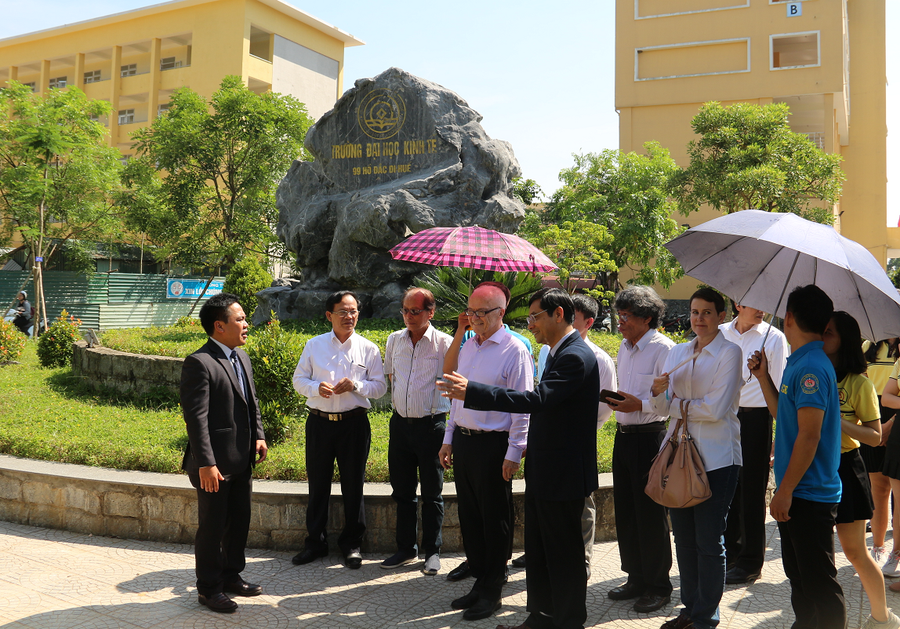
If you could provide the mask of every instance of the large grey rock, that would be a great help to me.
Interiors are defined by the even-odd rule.
[[[372,295],[371,312],[396,314],[402,290],[410,284],[410,278],[425,266],[392,260],[388,250],[408,236],[430,227],[478,225],[512,234],[524,217],[524,206],[512,196],[512,180],[522,173],[509,143],[489,138],[480,124],[482,117],[454,92],[393,67],[373,79],[361,79],[308,131],[306,146],[316,159],[312,162],[295,162],[277,189],[278,236],[295,255],[301,271],[299,284],[286,291],[280,286],[262,291],[260,308],[253,322],[267,320],[269,310],[301,317],[320,297],[300,293],[336,290],[340,287],[360,289]]]

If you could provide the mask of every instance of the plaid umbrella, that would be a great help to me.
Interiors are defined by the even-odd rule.
[[[438,266],[447,266],[498,271],[546,272],[558,268],[548,257],[528,241],[513,235],[473,226],[469,227],[438,227],[426,229],[408,238],[391,249],[390,253],[394,259]]]

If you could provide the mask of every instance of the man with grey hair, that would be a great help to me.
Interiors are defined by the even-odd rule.
[[[608,598],[615,600],[637,599],[633,610],[643,613],[651,612],[669,604],[672,587],[669,574],[672,562],[670,540],[665,508],[651,500],[644,492],[647,476],[653,459],[659,450],[666,431],[666,417],[659,416],[652,409],[650,403],[652,381],[661,374],[668,352],[676,344],[656,330],[665,311],[665,304],[653,289],[645,286],[631,286],[618,294],[614,303],[618,318],[618,328],[623,337],[617,357],[617,369],[620,399],[607,398],[608,404],[616,412],[617,430],[614,444],[612,466],[617,537],[622,569],[628,576],[626,583],[609,591]]]

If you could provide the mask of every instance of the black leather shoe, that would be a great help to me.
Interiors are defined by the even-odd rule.
[[[209,595],[198,595],[198,602],[214,612],[221,613],[234,613],[237,609],[239,605],[222,593],[216,593]]]
[[[514,567],[521,568],[526,568],[526,555],[523,553],[522,555],[512,560],[511,563]]]
[[[224,584],[223,590],[226,592],[245,597],[257,596],[262,594],[262,588],[260,585],[249,583],[241,579],[234,582]]]
[[[362,557],[359,548],[354,548],[344,555],[344,562],[347,568],[352,569],[359,569],[362,564]]]
[[[451,607],[458,610],[463,609],[468,609],[477,603],[479,599],[479,594],[474,591],[470,591],[469,593],[451,602]]]
[[[307,547],[292,558],[292,563],[295,565],[302,565],[307,564],[315,560],[315,559],[327,556],[328,552],[327,548],[321,548]]]
[[[477,602],[466,610],[463,614],[463,619],[471,621],[487,618],[501,607],[501,603],[500,599],[493,600],[484,598],[479,598]]]
[[[752,582],[760,578],[760,571],[752,572],[739,567],[734,567],[727,571],[725,581],[728,584],[740,584]]]
[[[655,611],[669,604],[671,599],[669,595],[661,595],[649,593],[644,593],[635,603],[633,607],[634,611],[641,613],[647,613]]]
[[[615,600],[625,600],[637,598],[643,595],[646,589],[644,586],[640,586],[635,584],[626,582],[626,583],[611,590],[607,593],[608,598]]]
[[[463,561],[458,567],[449,572],[447,576],[447,580],[453,582],[461,580],[470,576],[470,570],[469,565],[467,561]]]

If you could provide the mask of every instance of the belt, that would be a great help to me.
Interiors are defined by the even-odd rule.
[[[421,417],[405,417],[394,411],[394,415],[399,418],[406,421],[409,425],[419,421],[425,421],[446,420],[446,413],[442,413]]]
[[[643,424],[633,424],[629,425],[617,424],[617,431],[624,434],[637,433],[651,433],[660,432],[666,430],[666,425],[664,421],[659,421]]]
[[[329,421],[340,421],[344,419],[348,419],[359,416],[366,416],[368,409],[362,407],[358,407],[341,413],[327,413],[311,407],[309,409],[309,414],[320,417]]]
[[[745,407],[741,406],[743,407],[739,407],[738,411],[739,413],[752,412],[757,412],[761,410],[765,410],[768,411],[768,407]]]
[[[464,435],[469,436],[485,434],[490,433],[496,431],[491,431],[472,429],[460,426],[457,426],[457,429]]]

